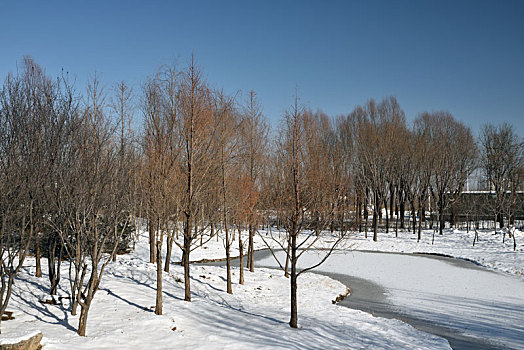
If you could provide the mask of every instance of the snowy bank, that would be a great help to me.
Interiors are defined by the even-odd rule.
[[[21,329],[25,331],[42,330],[44,349],[124,349],[149,348],[250,349],[289,349],[384,348],[395,349],[402,348],[423,349],[450,348],[446,340],[417,330],[400,321],[374,317],[367,313],[332,304],[332,300],[346,291],[346,286],[325,276],[304,273],[299,279],[299,329],[291,329],[288,324],[289,316],[289,280],[283,276],[281,271],[257,268],[254,273],[245,272],[245,285],[234,284],[232,296],[225,292],[225,268],[210,266],[191,266],[192,303],[183,302],[183,272],[180,266],[173,265],[170,274],[164,274],[163,315],[158,317],[154,312],[156,267],[148,262],[146,240],[140,240],[135,253],[119,256],[117,262],[109,265],[89,314],[86,338],[75,334],[79,316],[70,316],[68,299],[62,299],[63,304],[53,305],[39,302],[48,298],[48,279],[34,277],[35,261],[30,257],[16,282],[9,309],[13,311],[16,319],[2,323],[2,338]],[[67,295],[67,266],[63,265],[59,295]],[[233,268],[233,281],[238,281],[238,270]]]

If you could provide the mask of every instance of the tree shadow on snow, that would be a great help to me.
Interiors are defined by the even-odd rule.
[[[45,323],[50,324],[62,325],[69,330],[76,332],[76,328],[71,325],[69,321],[69,309],[60,304],[55,305],[42,303],[40,299],[43,295],[50,296],[50,289],[28,278],[26,278],[22,275],[18,275],[17,280],[24,282],[23,284],[19,283],[13,289],[13,295],[19,298],[23,302],[31,308],[18,310],[26,314],[34,317],[38,320]],[[23,295],[26,293],[30,294],[32,298],[27,298]],[[54,311],[60,311],[62,315],[57,315]],[[19,288],[20,285],[25,286],[25,288]],[[50,321],[50,319],[56,320],[56,322]]]

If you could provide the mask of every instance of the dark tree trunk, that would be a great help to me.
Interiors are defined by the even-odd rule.
[[[84,306],[82,306],[81,309],[81,311],[79,319],[79,324],[77,334],[81,336],[85,336],[86,334],[87,317],[88,313],[88,308]]]
[[[58,238],[55,234],[50,234],[48,242],[48,268],[50,284],[50,294],[52,297],[56,295],[60,279],[60,270],[62,254],[62,245],[60,245],[58,260],[56,255],[59,242],[58,243]],[[56,262],[56,267],[54,266]]]
[[[384,200],[385,212],[386,216],[385,214],[386,224],[386,233],[389,233],[389,221],[387,204],[387,200]]]
[[[291,237],[291,297],[291,314],[290,323],[289,323],[292,328],[298,328],[297,298],[297,283],[296,260],[297,262],[296,253],[296,231]]]
[[[41,262],[41,246],[40,239],[38,238],[35,239],[35,244],[36,248],[35,249],[36,269],[35,276],[38,277],[42,277]]]
[[[356,223],[358,227],[359,232],[362,232],[362,205],[360,199],[360,197],[357,197],[356,216]]]
[[[150,219],[148,222],[149,236],[150,257],[150,263],[155,263],[156,261],[155,253],[156,249],[155,246],[155,228],[152,223]]]
[[[378,214],[376,210],[374,210],[373,213],[373,241],[378,241]]]
[[[442,206],[439,206],[439,235],[443,235],[443,230],[445,225],[444,214],[444,210]]]
[[[414,202],[412,202],[412,208],[411,208],[413,224],[412,225],[413,233],[415,236],[416,232],[416,225],[417,221],[416,216],[416,211]]]
[[[398,200],[396,200],[394,206],[395,204],[395,237],[398,238],[398,227],[399,215]]]
[[[289,270],[290,254],[290,250],[291,240],[289,239],[287,243],[288,243],[287,249],[286,252],[286,259],[284,271],[285,272],[285,276],[286,278],[289,277]]]
[[[400,225],[401,229],[405,229],[405,202],[403,201],[401,202],[400,203]]]
[[[390,202],[389,206],[390,210],[390,219],[392,222],[393,218],[394,212],[393,208],[395,199],[395,192],[393,188],[393,186],[391,186],[390,189],[390,194],[391,194],[390,198]]]
[[[83,284],[84,279],[87,271],[87,269],[85,266],[81,267],[77,267],[77,265],[75,265],[75,269],[77,269],[74,282],[72,297],[71,315],[76,316],[77,312],[77,308],[79,303],[79,301],[82,295],[81,292]],[[77,276],[80,271],[81,268],[81,276]]]
[[[365,237],[367,240],[368,232],[368,218],[369,214],[368,212],[367,205],[366,203],[364,209],[365,225],[364,224],[365,232]]]
[[[249,253],[248,260],[249,268],[250,272],[254,272],[254,229],[252,224],[250,225],[249,226]]]
[[[50,295],[52,296],[56,295],[56,285],[57,287],[56,278],[55,262],[56,258],[55,254],[56,248],[56,241],[51,233],[48,242],[48,252],[47,256],[48,262],[48,275],[50,283]]]
[[[184,235],[184,242],[183,257],[182,257],[184,268],[184,278],[185,292],[184,301],[191,301],[190,282],[190,262],[189,258],[191,245],[191,228],[189,225],[190,221],[190,217],[186,215],[186,225],[184,229],[185,230]]]
[[[497,220],[499,224],[499,228],[503,228],[504,226],[504,218],[502,213],[500,211],[497,216]]]
[[[156,300],[155,310],[155,314],[158,315],[162,315],[162,266],[161,251],[162,243],[159,239],[156,243],[156,257],[157,277]]]
[[[239,265],[240,271],[239,284],[243,285],[244,284],[244,280],[243,261],[243,244],[241,234],[241,229],[239,226],[238,230],[239,252]]]
[[[96,271],[98,271],[96,264],[93,264],[93,269],[91,273],[91,277],[88,283],[88,291],[83,302],[80,303],[81,309],[79,320],[79,324],[77,334],[81,336],[85,336],[86,334],[87,318],[91,303],[94,296],[94,286],[96,285],[96,281],[98,276]]]
[[[166,254],[164,270],[167,273],[169,273],[170,269],[170,263],[172,251],[173,244],[175,236],[175,232],[171,232],[173,233],[169,236],[171,237],[167,237],[166,244]]]
[[[419,204],[419,215],[418,230],[417,241],[418,243],[421,239],[421,232],[423,216],[423,209],[420,203]]]
[[[379,212],[380,208],[378,196],[376,193],[375,195],[374,207],[373,212],[373,241],[378,241],[378,228]],[[381,219],[381,214],[380,217]]]
[[[227,225],[225,225],[225,231],[226,247],[225,245],[226,253],[226,270],[227,275],[226,279],[227,291],[228,294],[232,294],[231,275],[231,269],[230,248],[230,244],[229,233]]]
[[[397,213],[397,214],[395,218],[395,237],[398,238],[398,212]]]
[[[14,279],[15,275],[14,273],[8,273],[9,275],[6,285],[4,287],[7,289],[4,291],[6,296],[2,295],[2,306],[0,309],[0,315],[4,316],[3,315],[6,310],[9,301],[11,296],[12,291],[12,287],[14,283]],[[1,333],[1,327],[0,329],[0,335]],[[1,321],[1,316],[0,318],[0,323]]]

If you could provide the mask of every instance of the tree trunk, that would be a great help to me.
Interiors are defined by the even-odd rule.
[[[405,202],[403,201],[401,202],[400,203],[400,225],[401,229],[405,229]]]
[[[81,307],[81,311],[79,319],[79,324],[77,334],[81,336],[85,336],[86,334],[86,328],[88,311],[88,307],[83,305]]]
[[[79,319],[79,324],[77,334],[81,336],[85,336],[86,334],[87,318],[91,303],[94,296],[94,292],[92,290],[93,287],[91,285],[83,303],[80,303],[81,309],[81,311]],[[94,282],[90,280],[87,284],[96,283]],[[93,278],[93,275],[90,276]]]
[[[439,206],[439,235],[443,235],[443,230],[445,225],[444,214],[444,210],[442,206]]]
[[[289,323],[292,328],[298,328],[297,298],[297,279],[296,264],[297,260],[296,255],[296,232],[291,237],[291,297],[291,312],[290,323]]]
[[[365,204],[364,211],[365,223],[364,227],[365,231],[365,237],[367,240],[368,236],[368,220],[369,212],[368,214],[367,204]]]
[[[355,218],[356,216],[356,223],[358,227],[359,232],[362,232],[362,207],[361,203],[360,198],[357,198],[356,213]]]
[[[286,259],[284,271],[286,279],[287,278],[289,277],[289,271],[290,253],[290,238],[288,241],[288,244],[286,252]]]
[[[90,306],[93,296],[92,284],[94,284],[93,278],[96,278],[92,273],[96,274],[96,265],[94,271],[91,272],[91,277],[88,283],[89,287],[88,286],[88,291],[84,301],[85,302],[79,303],[81,307],[81,311],[79,319],[79,324],[77,334],[81,336],[86,336],[86,331],[87,319]],[[81,290],[81,285],[80,288]]]
[[[227,225],[225,227],[226,246],[225,244],[226,254],[226,274],[227,274],[226,278],[227,292],[228,294],[232,294],[231,271],[230,250],[230,246],[229,231]]]
[[[42,277],[41,264],[41,247],[40,240],[41,239],[37,238],[35,240],[36,249],[35,249],[36,269],[35,276],[38,277]]]
[[[389,218],[387,208],[388,210],[387,205],[387,200],[384,200],[385,211],[386,227],[385,233],[389,233]],[[391,213],[392,215],[392,212]]]
[[[423,213],[423,209],[420,202],[419,203],[419,214],[418,231],[417,241],[418,243],[421,239],[421,232]]]
[[[73,300],[71,310],[71,314],[72,316],[76,316],[77,312],[77,308],[81,297],[81,291],[86,272],[87,271],[85,267],[83,268],[82,269],[81,276],[78,276],[79,271],[76,272],[73,290]],[[75,269],[79,269],[76,267],[75,265]]]
[[[249,227],[249,254],[248,258],[249,262],[249,268],[250,272],[254,272],[254,253],[255,255],[254,246],[254,229],[252,224],[250,224]]]
[[[240,271],[239,284],[243,285],[244,283],[243,261],[243,244],[241,234],[241,230],[239,226],[238,230],[239,242],[239,263]]]
[[[375,208],[373,211],[373,241],[375,241],[375,243],[378,239],[378,213],[375,206]]]
[[[168,238],[167,236],[166,245],[167,245],[165,262],[164,271],[167,273],[169,273],[170,269],[170,262],[171,258],[172,250],[175,234],[173,231],[172,233]]]
[[[390,189],[390,195],[391,193],[390,200],[390,221],[392,221],[393,220],[394,210],[395,194],[395,192],[391,186]]]
[[[57,260],[56,253],[58,242],[58,238],[55,234],[51,234],[48,242],[48,268],[50,284],[50,294],[53,298],[57,293],[57,289],[59,284],[60,278],[60,269],[62,254],[62,250],[63,248],[61,244],[60,247],[58,261]],[[54,266],[56,261],[56,267]]]
[[[2,295],[2,299],[0,301],[2,303],[2,307],[0,309],[0,316],[4,316],[3,315],[9,302],[11,296],[13,283],[14,283],[14,279],[15,275],[13,273],[9,273],[8,282],[7,280],[6,287],[5,295],[6,296]],[[1,333],[1,327],[0,329],[0,335]],[[1,321],[1,317],[0,318],[0,323]]]
[[[190,262],[189,258],[191,245],[190,234],[191,236],[191,229],[189,225],[190,219],[188,215],[186,218],[186,225],[184,235],[183,263],[184,267],[184,274],[185,294],[184,301],[191,301],[190,284]]]
[[[161,253],[162,243],[159,239],[156,243],[156,255],[157,277],[156,300],[155,310],[155,314],[158,315],[162,315],[162,264]]]
[[[151,220],[148,221],[149,237],[150,257],[150,263],[154,263],[156,262],[155,253],[156,250],[155,245],[155,229],[151,221]]]
[[[412,223],[413,235],[417,234],[416,233],[416,225],[417,221],[416,216],[416,211],[415,206],[413,201],[412,204],[412,215],[413,225]]]
[[[378,239],[378,228],[379,212],[380,208],[378,196],[376,193],[375,195],[374,207],[373,212],[373,241],[375,241],[375,243]],[[381,216],[380,214],[380,218],[381,220]]]
[[[48,241],[48,275],[50,283],[50,294],[52,297],[57,294],[56,293],[56,289],[57,285],[56,280],[55,259],[56,259],[55,255],[56,247],[56,241],[54,238],[53,234],[51,234]]]
[[[395,211],[396,212],[395,221],[395,237],[398,238],[398,210],[397,205]]]

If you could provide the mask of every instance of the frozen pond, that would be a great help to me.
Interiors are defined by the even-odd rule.
[[[372,313],[378,316],[400,319],[421,330],[447,338],[453,348],[464,349],[524,348],[524,281],[522,277],[492,272],[465,261],[449,258],[421,255],[352,251],[332,255],[316,272],[329,275],[352,288],[352,295],[340,304]],[[260,266],[277,267],[273,257],[267,252],[258,252],[257,263]],[[299,265],[305,267],[317,260],[320,252],[310,252],[301,258]]]

